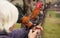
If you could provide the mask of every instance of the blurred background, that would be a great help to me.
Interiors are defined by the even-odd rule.
[[[43,4],[43,5],[47,6],[45,5],[48,4],[48,8],[46,9],[45,10],[46,15],[44,16],[46,16],[45,19],[45,23],[43,25],[44,30],[43,33],[43,38],[60,38],[60,0],[40,0]],[[23,5],[23,1],[21,0],[7,0],[12,2],[10,3],[13,3],[14,5],[18,4],[21,8]],[[15,27],[15,29],[22,27],[21,26],[21,25],[17,23]],[[32,2],[35,3],[35,2],[36,1]]]

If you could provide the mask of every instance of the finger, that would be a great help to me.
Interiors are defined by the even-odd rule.
[[[42,26],[36,26],[36,27],[41,29],[43,32],[43,30]]]
[[[44,30],[42,29],[44,28],[40,27],[42,31]]]
[[[31,29],[29,33],[32,33],[32,29]]]
[[[32,33],[37,34],[38,32],[38,30],[36,30]]]

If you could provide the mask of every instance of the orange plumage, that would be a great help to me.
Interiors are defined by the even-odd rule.
[[[34,18],[39,14],[40,10],[39,8],[35,8],[32,12],[32,18]]]
[[[35,8],[32,12],[32,13],[31,17],[29,16],[24,16],[22,19],[22,24],[26,24],[29,29],[33,24],[30,20],[31,19],[31,20],[37,16],[39,14],[40,10],[39,8]]]
[[[24,24],[28,22],[30,18],[28,16],[24,16],[22,19],[22,23]]]
[[[32,23],[30,21],[30,17],[29,16],[25,16],[22,18],[22,22],[23,26],[25,23],[29,29],[32,25]]]

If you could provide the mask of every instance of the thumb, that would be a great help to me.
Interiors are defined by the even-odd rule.
[[[29,33],[32,33],[32,29],[31,29]]]
[[[38,32],[38,30],[35,30],[35,31],[33,32],[36,36]]]

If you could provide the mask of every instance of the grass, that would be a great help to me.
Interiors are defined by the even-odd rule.
[[[47,12],[53,16],[54,17],[47,17],[46,20],[44,27],[44,38],[60,38],[60,19],[56,17],[56,13],[54,11],[52,12]],[[55,14],[54,15],[54,13],[55,13]]]
[[[48,11],[48,14],[52,16],[52,17],[56,17],[56,11]]]
[[[18,24],[18,22],[14,28],[17,29],[21,27],[21,24]]]

